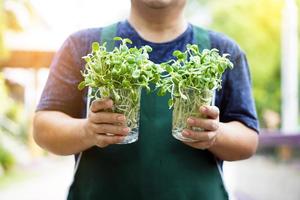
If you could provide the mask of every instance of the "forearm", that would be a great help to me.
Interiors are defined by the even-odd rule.
[[[83,142],[83,137],[82,130],[83,124],[85,119],[76,119],[69,116],[61,112],[55,111],[40,111],[35,114],[34,121],[34,138],[37,144],[43,148],[55,154],[62,155],[69,155],[78,153],[92,146],[93,145]]]
[[[258,136],[256,132],[248,128],[241,123],[236,121],[225,123],[220,123],[219,126],[218,132],[215,143],[209,150],[217,157],[222,160],[231,161],[246,159],[252,156],[256,151],[258,144]]]

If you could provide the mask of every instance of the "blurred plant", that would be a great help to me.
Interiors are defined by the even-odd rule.
[[[15,162],[15,160],[12,154],[8,151],[2,147],[0,145],[0,166],[3,170],[5,174],[6,173],[14,166]]]
[[[29,0],[0,0],[0,61],[7,58],[9,54],[7,49],[4,43],[4,33],[8,30],[19,31],[23,31],[25,27],[21,22],[25,21],[21,18],[25,16],[19,13],[27,14],[29,18],[36,19],[38,15],[33,8]],[[1,102],[0,115],[0,128],[4,130],[11,135],[16,137],[24,142],[26,141],[27,127],[28,129],[27,120],[23,113],[23,105],[9,97],[4,83],[4,79],[0,71],[0,98]]]
[[[3,76],[0,72],[0,100],[1,104],[0,109],[0,161],[0,167],[6,172],[14,166],[15,160],[12,154],[3,146],[2,142],[3,136],[7,136],[22,142],[23,143],[27,143],[27,137],[28,123],[23,113],[24,113],[23,106],[9,97],[7,89],[5,85],[5,81]]]
[[[254,95],[258,112],[260,119],[264,110],[268,109],[280,112],[281,99],[280,86],[280,52],[281,44],[280,40],[281,22],[281,12],[283,5],[283,0],[259,0],[261,1],[230,0],[218,1],[212,0],[208,3],[212,12],[212,29],[225,33],[237,41],[244,51],[246,52],[250,66],[250,70],[252,75]]]
[[[24,109],[22,104],[13,100],[13,99],[9,97],[4,78],[0,70],[0,103],[1,101],[0,113],[0,167],[6,172],[14,166],[15,160],[13,156],[9,151],[5,149],[1,143],[1,139],[5,136],[2,134],[6,134],[6,136],[12,137],[26,144],[27,140],[28,122],[26,116],[22,113],[24,113]],[[4,35],[7,30],[22,31],[24,28],[21,23],[21,17],[19,14],[20,9],[17,8],[18,6],[22,8],[26,13],[33,17],[35,13],[34,13],[29,0],[0,0],[0,61],[8,58],[9,54],[8,50],[5,46]]]
[[[5,81],[3,76],[0,72],[0,100],[1,104],[0,111],[0,131],[25,143],[27,142],[27,133],[28,127],[27,120],[24,114],[24,110],[23,105],[19,102],[14,101],[13,99],[8,96],[8,92],[7,89],[5,85]]]

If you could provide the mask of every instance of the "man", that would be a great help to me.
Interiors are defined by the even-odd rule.
[[[164,119],[170,118],[169,113],[164,116],[160,113],[162,109],[166,114],[167,104],[161,105],[156,95],[144,93],[141,114],[140,134],[138,142],[126,145],[116,145],[131,131],[125,125],[125,116],[115,113],[109,113],[104,111],[113,106],[113,102],[109,100],[94,101],[91,106],[86,119],[86,91],[78,91],[77,84],[83,79],[79,71],[83,69],[84,63],[81,57],[89,53],[92,41],[98,41],[101,36],[101,28],[82,30],[70,36],[56,55],[51,66],[49,77],[37,109],[34,121],[34,138],[39,145],[49,151],[59,155],[83,154],[77,160],[78,164],[73,183],[70,188],[68,199],[173,199],[209,199],[228,199],[219,170],[222,160],[231,161],[244,159],[248,158],[255,153],[258,141],[258,124],[251,91],[250,79],[247,62],[244,54],[234,42],[223,35],[212,31],[208,31],[211,48],[218,48],[221,54],[229,53],[235,69],[226,71],[223,76],[222,90],[216,93],[215,106],[205,106],[198,109],[208,118],[188,118],[187,123],[192,126],[203,128],[206,131],[198,132],[184,129],[183,136],[198,140],[195,142],[181,142],[171,137],[171,123],[163,123]],[[187,23],[183,15],[186,0],[131,0],[131,8],[128,20],[117,23],[117,36],[131,39],[135,46],[149,45],[154,49],[150,54],[150,59],[156,63],[164,62],[172,58],[172,52],[177,49],[184,50],[187,43],[194,43],[196,35],[193,30],[193,25]],[[115,135],[105,135],[110,133]]]

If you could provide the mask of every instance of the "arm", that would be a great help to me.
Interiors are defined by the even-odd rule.
[[[40,111],[35,114],[34,121],[34,138],[37,144],[43,148],[55,154],[64,155],[69,155],[78,153],[87,149],[95,145],[102,148],[112,144],[121,142],[128,133],[130,128],[124,126],[125,122],[125,118],[124,115],[114,113],[104,112],[104,110],[112,107],[112,100],[93,101],[87,120],[85,119],[79,119],[73,118],[63,112],[53,111]],[[106,133],[110,133],[114,135],[106,135]]]
[[[219,122],[219,109],[214,106],[207,106],[199,108],[202,114],[207,116],[207,118],[189,118],[187,122],[190,126],[194,126],[202,128],[206,130],[202,132],[198,132],[190,130],[184,130],[183,135],[186,137],[194,139],[199,141],[196,142],[184,143],[194,148],[203,149],[207,149],[213,153],[217,157],[222,160],[231,161],[246,159],[253,155],[256,151],[258,143],[258,136],[256,132],[237,121],[232,121],[227,123],[223,123]]]
[[[55,154],[62,155],[68,155],[78,153],[92,146],[92,144],[88,144],[83,142],[83,138],[82,129],[85,119],[77,119],[73,118],[66,114],[62,112],[56,111],[40,111],[35,114],[34,119],[34,133],[33,135],[36,142],[39,146]]]
[[[187,122],[193,126],[203,127],[206,131],[199,133],[191,133],[191,137],[199,138],[199,142],[194,144],[190,143],[189,145],[195,148],[207,149],[220,159],[229,161],[245,159],[248,158],[255,153],[258,143],[258,135],[256,132],[258,129],[258,123],[253,96],[251,90],[251,80],[248,63],[246,56],[237,44],[232,40],[223,35],[217,33],[211,32],[212,47],[219,49],[221,54],[226,53],[231,54],[230,59],[234,65],[234,68],[225,72],[222,77],[222,90],[216,92],[216,101],[214,102],[217,107],[207,106],[207,110],[200,109],[200,111],[207,116],[207,119],[196,119],[194,123]]]
[[[104,109],[111,108],[112,104],[105,101],[94,101],[91,106],[87,119],[81,119],[86,105],[84,100],[85,92],[78,90],[77,86],[82,80],[81,70],[83,70],[82,66],[85,64],[81,58],[89,52],[93,41],[97,41],[100,33],[98,28],[76,32],[69,36],[56,54],[51,64],[49,76],[37,108],[38,112],[34,116],[34,138],[37,144],[55,154],[66,155],[75,154],[94,146],[104,147],[110,144],[118,143],[123,139],[122,135],[126,135],[127,131],[120,130],[126,126],[118,121],[119,127],[115,123],[119,115],[105,112]],[[106,135],[106,133],[116,134],[112,136]]]
[[[218,132],[215,143],[209,150],[219,158],[228,161],[232,161],[246,159],[252,156],[256,152],[258,144],[258,136],[256,132],[237,121],[233,121],[226,123],[220,123],[220,128],[219,126]]]

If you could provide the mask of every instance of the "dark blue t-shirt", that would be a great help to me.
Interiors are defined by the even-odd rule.
[[[86,114],[86,90],[80,92],[77,88],[78,83],[82,81],[82,76],[80,71],[84,69],[85,64],[82,57],[88,54],[91,50],[91,44],[95,41],[100,41],[101,33],[101,28],[94,28],[80,31],[70,35],[56,54],[50,67],[50,73],[36,111],[45,110],[50,110],[61,111],[75,118],[84,118]],[[228,70],[223,74],[222,81],[222,89],[216,92],[215,104],[220,110],[220,122],[238,121],[250,128],[258,132],[258,122],[251,90],[251,82],[248,65],[245,55],[234,41],[222,34],[213,31],[209,31],[209,35],[211,44],[211,48],[215,48],[219,50],[221,54],[227,53],[230,54],[230,59],[234,65],[233,70]],[[143,45],[149,45],[154,49],[150,54],[150,60],[156,63],[164,62],[172,58],[172,53],[175,49],[183,51],[187,43],[195,43],[193,33],[192,25],[190,24],[185,32],[175,39],[171,41],[162,43],[155,43],[144,40],[126,20],[118,23],[117,36],[124,38],[128,38],[132,40],[134,45],[139,47]]]

